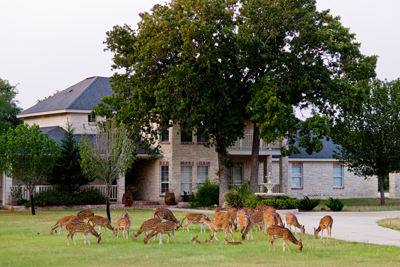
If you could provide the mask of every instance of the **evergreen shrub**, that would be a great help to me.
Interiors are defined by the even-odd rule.
[[[343,208],[345,204],[341,199],[337,198],[328,197],[328,203],[325,204],[327,207],[333,211],[341,211]]]
[[[213,205],[218,205],[219,201],[219,184],[217,180],[212,181],[208,180],[206,180],[206,181],[202,183],[198,183],[196,187],[197,191],[189,198],[190,207],[194,208],[197,207],[209,207]]]
[[[303,199],[297,200],[298,209],[303,210],[312,210],[317,206],[320,204],[321,200],[319,199],[311,199],[307,196],[306,195]]]
[[[255,209],[258,205],[262,204],[270,206],[276,209],[294,209],[298,208],[297,203],[295,198],[291,198],[287,196],[283,196],[273,199],[263,199],[259,197],[256,197],[251,199],[244,204],[244,207],[249,207]]]
[[[41,192],[34,195],[34,201],[35,205],[40,206],[65,205],[75,205],[98,204],[105,204],[106,200],[104,196],[98,189],[94,188],[87,188],[78,193],[72,194],[66,193],[57,189],[53,189]]]

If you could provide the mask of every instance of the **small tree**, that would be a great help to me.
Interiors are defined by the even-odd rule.
[[[0,169],[4,170],[6,175],[20,181],[24,184],[30,195],[31,209],[32,215],[35,215],[33,196],[33,190],[41,178],[53,168],[53,166],[60,154],[60,151],[57,143],[46,134],[41,134],[38,125],[29,126],[28,124],[17,125],[16,129],[10,129],[0,137]]]
[[[2,80],[0,77],[0,136],[4,133],[10,128],[14,128],[18,125],[23,123],[22,120],[17,118],[16,115],[21,112],[22,109],[17,106],[18,101],[14,99],[17,93],[16,87],[9,84],[8,80]]]
[[[373,80],[368,83],[359,84],[359,87],[367,92],[368,98],[363,102],[361,112],[340,113],[335,128],[333,141],[341,146],[338,151],[333,156],[349,167],[349,170],[360,176],[368,176],[377,175],[380,183],[381,205],[385,205],[384,190],[384,179],[392,172],[400,172],[400,81],[396,80],[391,82],[377,80]]]
[[[124,124],[120,123],[117,123],[115,119],[108,119],[101,122],[97,122],[95,135],[89,135],[83,136],[79,145],[81,150],[81,159],[80,163],[84,174],[90,178],[96,178],[106,183],[107,216],[111,223],[110,210],[110,195],[112,183],[118,179],[122,175],[124,175],[133,162],[134,156],[135,146]]]
[[[74,134],[75,128],[73,128],[71,123],[68,121],[66,125],[66,131],[63,132],[63,137],[60,144],[61,150],[61,154],[47,178],[47,181],[53,184],[59,185],[59,189],[64,192],[73,193],[77,191],[81,186],[85,185],[94,180],[95,179],[89,179],[84,176],[79,162],[80,160],[80,150],[76,140],[75,141]]]

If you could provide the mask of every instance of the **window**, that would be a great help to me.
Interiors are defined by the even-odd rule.
[[[91,123],[95,123],[96,122],[96,118],[95,115],[93,115],[89,114],[88,117],[88,122]]]
[[[190,131],[190,134],[189,134],[185,132],[181,132],[181,142],[193,142],[192,139],[192,134]]]
[[[303,187],[302,178],[302,165],[292,165],[292,188],[301,188]]]
[[[181,166],[181,194],[183,195],[185,190],[187,193],[188,194],[192,194],[192,166]]]
[[[338,166],[333,166],[333,187],[343,187],[343,166],[337,165]]]
[[[232,184],[242,184],[243,182],[243,165],[241,164],[237,164],[236,166],[229,168],[228,173],[229,177],[230,175],[232,180]]]
[[[166,192],[169,192],[169,166],[159,166],[161,167],[160,172],[161,170],[160,185],[161,195],[165,195]]]
[[[206,181],[207,179],[208,181],[208,166],[197,166],[197,183],[202,183]]]
[[[201,136],[197,136],[197,143],[206,143],[207,141],[207,140],[206,136],[202,135]]]
[[[160,141],[163,142],[169,142],[169,130],[168,130],[164,132],[160,135]]]

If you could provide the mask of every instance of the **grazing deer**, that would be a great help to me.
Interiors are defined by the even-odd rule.
[[[94,216],[94,213],[90,210],[84,210],[80,212],[77,215],[77,219],[81,221],[84,221]]]
[[[130,217],[128,213],[127,212],[123,212],[121,216],[121,218],[128,218],[126,219],[130,220]]]
[[[247,208],[243,208],[241,209],[245,211],[247,216],[250,216],[253,212],[254,214],[255,210],[251,208],[245,207]]]
[[[268,207],[264,212],[265,214],[265,212],[269,212],[276,213],[276,209],[272,207]]]
[[[92,226],[88,223],[82,222],[77,220],[72,222],[71,222],[66,225],[66,230],[70,231],[67,237],[67,244],[69,247],[69,239],[70,235],[72,240],[75,245],[76,245],[75,241],[74,240],[74,236],[76,232],[80,232],[84,234],[84,244],[86,244],[86,239],[88,240],[89,246],[90,244],[90,240],[89,235],[92,234],[97,237],[96,238],[98,244],[99,243],[101,239],[101,234],[96,232]]]
[[[196,239],[199,237],[197,235],[190,241],[193,242],[193,245],[202,243]]]
[[[237,226],[236,224],[229,213],[223,212],[222,212],[218,209],[216,209],[214,215],[214,220],[224,220],[228,222],[229,222],[230,226],[236,231],[237,230]]]
[[[249,238],[247,235],[250,230],[251,234],[251,239],[253,240],[252,232],[253,230],[253,224],[249,217],[248,215],[247,217],[245,210],[242,209],[237,212],[238,228],[240,232],[241,234],[242,232],[242,240],[245,240],[246,235]]]
[[[228,239],[224,238],[226,245],[242,245],[242,242],[230,242]]]
[[[88,223],[89,223],[94,227],[98,225],[99,225],[99,232],[101,232],[101,227],[104,227],[106,233],[107,228],[110,229],[115,235],[115,231],[114,227],[112,227],[108,219],[100,216],[93,216],[89,218]]]
[[[314,228],[314,234],[315,238],[318,238],[318,234],[321,230],[321,240],[323,237],[323,229],[326,228],[327,230],[327,239],[331,238],[331,234],[332,230],[333,220],[331,216],[324,216],[320,221],[318,229]]]
[[[154,212],[154,217],[158,216],[158,217],[162,219],[167,220],[174,222],[178,224],[178,229],[181,226],[179,222],[175,217],[172,212],[172,211],[166,208],[156,208],[156,210]]]
[[[160,239],[159,238],[160,242],[159,243],[161,246],[162,242],[162,235],[164,234],[168,234],[168,238],[167,243],[169,242],[170,238],[170,233],[172,233],[175,242],[175,238],[174,234],[175,230],[177,230],[180,225],[178,221],[178,224],[174,222],[170,221],[165,221],[165,222],[158,224],[150,234],[146,234],[144,240],[144,244],[147,244],[153,235],[154,236],[159,235]]]
[[[262,204],[261,204],[257,206],[256,209],[257,211],[261,211],[263,214],[269,207],[270,209],[270,206]]]
[[[213,235],[210,235],[210,239],[206,239],[200,242],[205,243],[213,243]]]
[[[227,213],[232,216],[233,221],[237,223],[236,212],[237,214],[238,209],[234,208],[231,208],[227,210]]]
[[[276,215],[276,213],[274,213],[266,211],[266,212],[263,213],[264,226],[266,230],[267,227],[274,226],[278,225],[278,221]]]
[[[275,252],[274,242],[276,238],[282,238],[283,240],[283,251],[285,251],[285,244],[288,249],[290,253],[290,251],[289,244],[288,246],[287,240],[288,240],[295,244],[300,252],[301,252],[303,247],[301,239],[297,240],[294,236],[289,229],[279,226],[271,226],[266,230],[270,240],[269,243],[269,251],[270,249],[271,243],[274,250]]]
[[[119,230],[122,229],[123,229],[123,238],[125,237],[124,235],[126,231],[126,237],[128,240],[129,233],[129,229],[131,225],[131,222],[128,217],[124,217],[118,220],[114,233],[118,239],[119,234]]]
[[[205,215],[203,214],[189,213],[191,214],[186,214],[182,220],[181,224],[183,228],[183,232],[184,231],[186,227],[189,232],[189,227],[191,223],[199,223],[199,220],[204,217],[208,219],[209,218]],[[204,227],[204,233],[205,231],[205,225],[203,222],[201,225],[200,223],[201,229],[201,234]],[[184,225],[183,226],[183,222],[186,220],[187,223]]]
[[[222,220],[217,220],[211,221],[204,218],[203,217],[200,221],[200,223],[202,223],[204,222],[210,229],[212,233],[212,236],[218,241],[216,234],[219,230],[224,230],[225,232],[225,238],[227,238],[228,234],[230,234],[232,238],[232,241],[234,241],[234,238],[232,233],[229,228],[230,228],[230,224],[228,221]]]
[[[247,225],[246,224],[245,228],[242,234],[242,240],[246,240],[245,239],[247,235],[247,240],[249,240],[249,238],[248,234],[250,231],[251,235],[251,240],[253,240],[253,234],[252,236],[253,230],[253,223],[248,215],[247,217],[246,215]]]
[[[73,215],[69,215],[71,216],[66,216],[59,219],[53,227],[51,228],[50,233],[52,235],[53,235],[55,228],[56,230],[59,226],[60,228],[58,235],[60,235],[63,226],[64,226],[70,222],[77,220],[77,216]]]
[[[274,212],[275,217],[276,215],[278,225],[285,227],[283,226],[285,226],[282,221],[281,217],[279,213]]]
[[[305,235],[305,227],[304,225],[300,225],[298,221],[296,216],[295,215],[291,213],[287,213],[285,217],[286,223],[289,227],[290,231],[291,230],[291,226],[293,225],[295,229],[295,234],[297,229],[298,227],[303,235],[304,233]]]
[[[137,237],[142,233],[148,234],[150,232],[148,231],[154,230],[156,226],[162,222],[162,221],[159,217],[155,217],[157,218],[150,219],[142,223],[142,224],[136,234],[133,234],[133,236],[132,240],[135,241],[136,241]]]
[[[255,227],[258,227],[259,231],[259,235],[261,235],[261,232],[264,227],[263,211],[257,211],[250,215],[249,217]]]

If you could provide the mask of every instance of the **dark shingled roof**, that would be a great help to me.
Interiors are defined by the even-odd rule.
[[[97,106],[100,101],[100,99],[106,96],[111,95],[112,91],[109,78],[96,76],[88,78],[64,90],[37,104],[32,107],[22,111],[19,115],[42,112],[46,112],[58,110],[92,110],[93,106]]]
[[[323,148],[322,151],[318,153],[314,152],[310,155],[305,151],[305,148],[298,148],[301,152],[301,154],[293,154],[288,157],[291,159],[332,159],[333,157],[333,152],[339,145],[334,144],[331,139],[329,142],[325,139],[322,140],[323,144]]]

